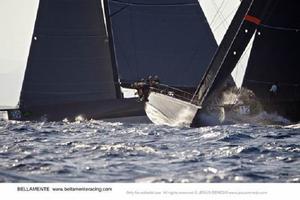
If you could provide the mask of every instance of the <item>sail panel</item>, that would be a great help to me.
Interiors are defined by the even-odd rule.
[[[248,65],[249,59],[251,52],[255,36],[253,35],[243,54],[238,62],[236,66],[232,72],[231,75],[235,83],[237,88],[241,88],[242,87],[245,76],[245,73]]]
[[[26,109],[35,106],[63,104],[105,100],[106,99],[115,99],[117,94],[116,90],[117,80],[113,75],[108,39],[106,32],[100,0],[76,0],[72,1],[66,0],[41,0],[34,32],[30,54],[25,76],[21,97],[21,106]]]
[[[0,107],[11,108],[17,107],[19,102],[22,85],[31,43],[32,36],[38,8],[39,0],[28,0],[24,1],[14,0],[0,0],[0,25],[1,23],[0,39]]]
[[[198,0],[204,13],[211,28],[215,38],[218,44],[220,44],[232,20],[234,16],[240,5],[241,1],[239,0]]]
[[[198,0],[204,12],[208,22],[211,28],[218,45],[220,44],[236,12],[240,5],[241,1],[239,0]],[[243,55],[240,59],[236,66],[231,75],[237,87],[241,87],[249,58],[253,42],[253,38],[248,45]]]
[[[124,83],[136,81],[149,75],[158,75],[163,83],[177,87],[196,87],[199,79],[201,78],[213,55],[216,50],[217,45],[209,26],[197,0],[129,0],[123,1],[109,0],[109,8],[113,39],[115,49],[117,65],[121,81]]]
[[[266,19],[262,23],[256,35],[250,58],[245,77],[244,85],[254,91],[258,97],[265,99],[269,97],[269,91],[273,83],[276,83],[279,87],[278,98],[288,100],[300,100],[300,81],[299,76],[300,72],[299,63],[300,41],[300,15],[298,10],[300,6],[300,2],[289,0],[287,1],[278,1],[276,7],[271,11]]]

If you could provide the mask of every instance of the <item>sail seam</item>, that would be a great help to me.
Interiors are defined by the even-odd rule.
[[[124,2],[122,1],[113,0],[110,2],[114,3],[126,5],[131,6],[162,6],[160,7],[169,6],[193,6],[197,5],[198,7],[198,3],[185,3],[169,4],[151,4],[135,3]]]
[[[260,24],[260,26],[265,28],[278,30],[285,31],[292,31],[299,32],[300,30],[300,28],[295,28],[281,27],[268,25],[264,24]]]
[[[245,79],[245,81],[255,83],[262,84],[266,84],[271,85],[269,84],[274,84],[274,82],[263,81],[255,80]],[[280,83],[280,85],[290,86],[299,87],[300,85],[300,84],[286,83]]]
[[[55,34],[37,34],[39,33],[35,34],[36,36],[41,37],[59,37],[63,38],[78,37],[88,37],[86,38],[92,37],[107,38],[107,36],[105,35],[100,34],[90,35],[72,34],[65,34],[61,35]],[[37,39],[38,41],[38,38]]]
[[[218,7],[214,1],[213,2],[217,10],[215,15],[210,23],[212,27],[214,24],[215,20],[216,20],[218,15],[221,16],[221,10],[223,7],[223,3],[224,5],[225,0],[223,0],[220,6]]]

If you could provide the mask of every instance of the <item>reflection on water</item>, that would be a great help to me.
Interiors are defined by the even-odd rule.
[[[71,122],[66,121],[60,122],[27,122],[5,121],[1,120],[0,125],[0,182],[7,182],[300,182],[300,128],[299,124],[287,126],[281,125],[258,125],[242,124],[205,127],[193,129],[189,128],[174,128],[149,124],[134,124],[117,122],[111,123],[96,120]]]

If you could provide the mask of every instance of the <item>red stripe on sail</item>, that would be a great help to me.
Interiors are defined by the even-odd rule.
[[[261,21],[259,18],[249,15],[246,15],[245,18],[245,20],[255,24],[258,25],[260,25]]]

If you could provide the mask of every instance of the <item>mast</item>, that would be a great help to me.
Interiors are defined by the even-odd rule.
[[[106,29],[108,37],[110,53],[111,57],[112,67],[113,75],[115,83],[116,92],[117,98],[122,98],[121,92],[121,88],[120,83],[118,70],[117,66],[117,62],[115,54],[114,43],[113,39],[112,26],[110,18],[110,14],[109,9],[108,0],[101,0],[101,2],[103,6],[104,21],[106,25]]]
[[[257,27],[261,22],[262,17],[265,15],[271,3],[275,3],[271,0],[266,1],[252,0],[243,0],[238,10],[215,55],[205,75],[199,85],[191,101],[193,103],[198,105],[202,105],[203,103],[210,94],[221,86],[221,85],[226,79],[230,74],[236,65],[257,28]]]

